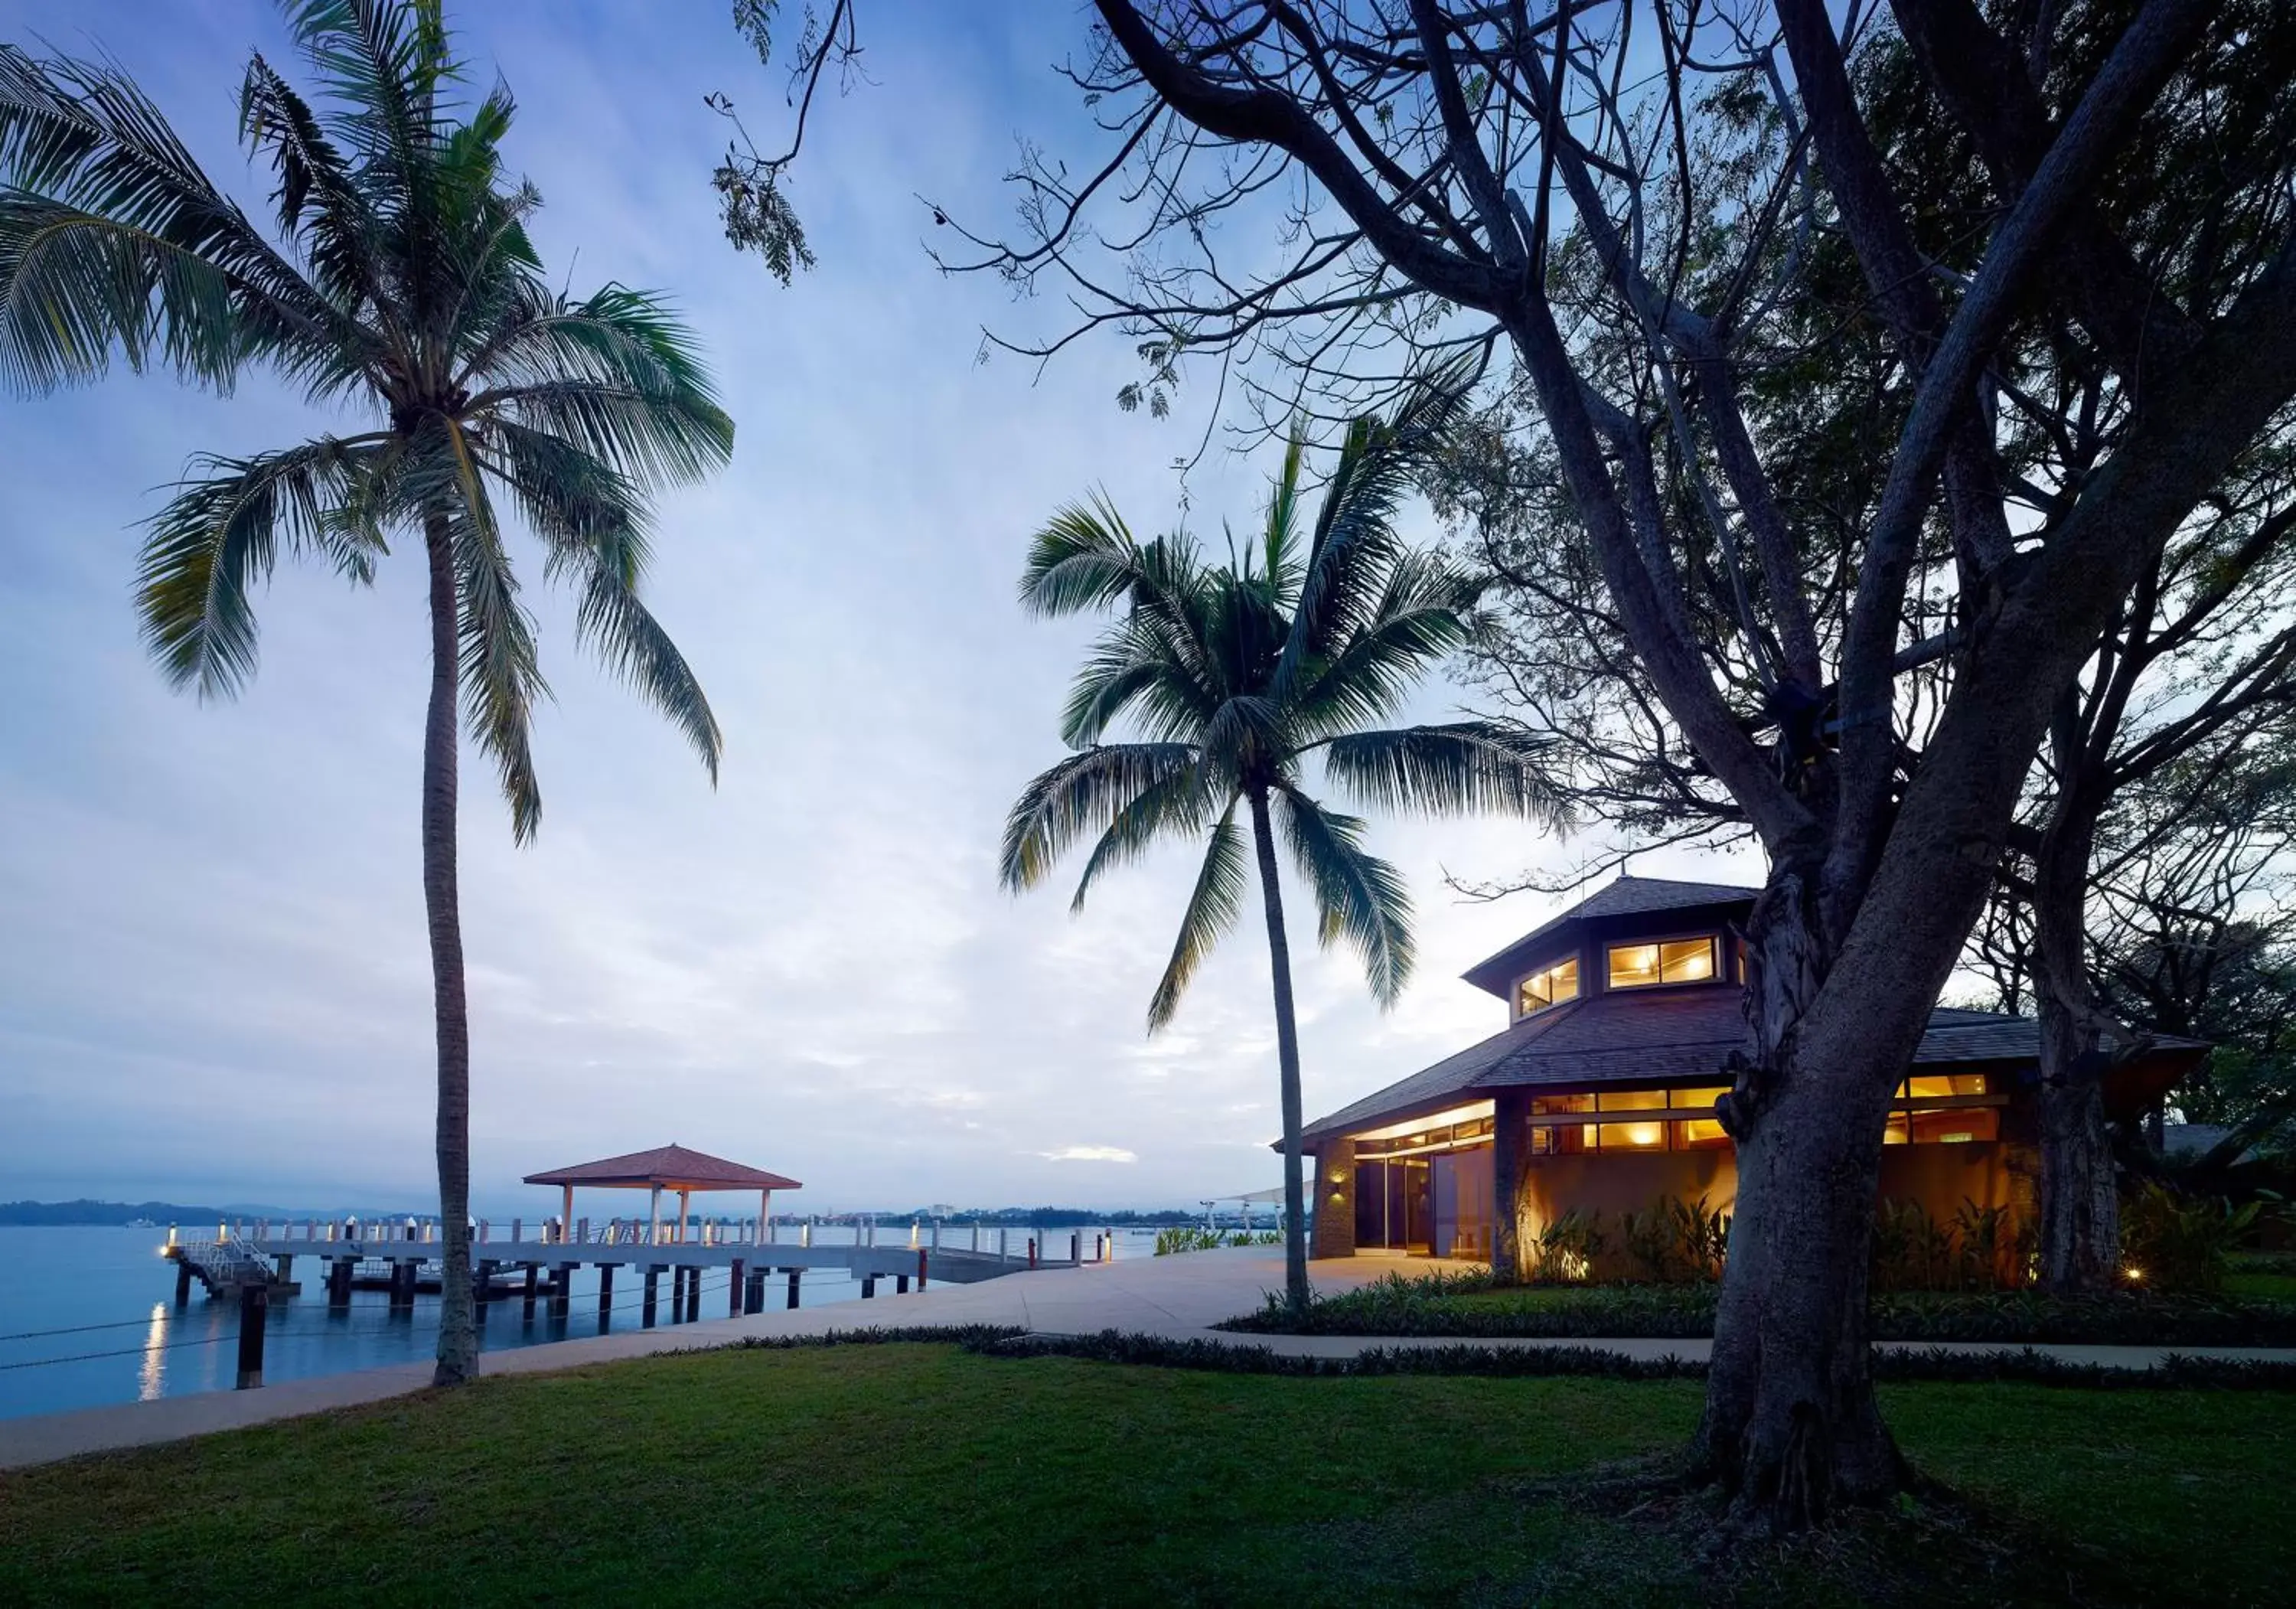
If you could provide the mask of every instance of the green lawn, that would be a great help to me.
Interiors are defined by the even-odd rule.
[[[1613,1603],[2031,1600],[2079,1591],[2081,1602],[2272,1602],[2286,1584],[2296,1397],[2275,1392],[2082,1391],[1999,1384],[1890,1387],[1886,1408],[1920,1467],[1965,1492],[1974,1507],[1923,1503],[1816,1545],[1751,1558],[1718,1582],[1692,1556],[1700,1515],[1584,1495],[1550,1479],[1676,1446],[1696,1416],[1696,1383],[1466,1377],[1283,1378],[973,1355],[943,1344],[895,1344],[695,1354],[522,1379],[0,1478],[0,1602],[717,1603],[721,1602],[1359,1603],[1400,1601]]]

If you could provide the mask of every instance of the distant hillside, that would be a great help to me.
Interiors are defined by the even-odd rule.
[[[145,1219],[156,1224],[214,1222],[230,1219],[244,1220],[266,1218],[277,1221],[314,1218],[323,1221],[334,1217],[353,1216],[369,1219],[392,1215],[371,1212],[315,1211],[257,1205],[218,1206],[159,1202],[130,1203],[85,1199],[57,1203],[23,1201],[0,1203],[0,1226],[118,1226]]]

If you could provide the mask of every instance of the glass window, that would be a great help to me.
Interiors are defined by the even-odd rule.
[[[1667,1126],[1660,1121],[1639,1122],[1602,1124],[1598,1129],[1598,1145],[1602,1150],[1664,1149]]]
[[[1719,1096],[1729,1092],[1729,1085],[1718,1087],[1676,1089],[1669,1092],[1669,1104],[1675,1108],[1703,1108],[1712,1106]]]
[[[1674,1124],[1677,1149],[1714,1148],[1729,1145],[1729,1138],[1719,1122],[1710,1120],[1688,1120]]]
[[[1538,1129],[1531,1130],[1531,1155],[1580,1154],[1591,1148],[1589,1143],[1590,1125],[1570,1125],[1567,1126]]]
[[[1668,1104],[1665,1092],[1658,1090],[1628,1090],[1624,1091],[1604,1091],[1600,1094],[1597,1104],[1601,1112],[1642,1111],[1661,1109]]]
[[[1998,1111],[1990,1107],[1912,1113],[1909,1121],[1915,1144],[1945,1144],[1997,1140],[1998,1137]]]
[[[1613,945],[1607,951],[1608,986],[1614,989],[1634,989],[1660,984],[1690,983],[1711,980],[1718,975],[1716,939],[1710,935],[1695,939],[1650,943]]]
[[[1532,1116],[1546,1116],[1593,1112],[1595,1108],[1595,1096],[1590,1094],[1533,1096],[1529,1110]]]
[[[1914,1076],[1907,1080],[1907,1095],[1915,1100],[1939,1098],[1956,1096],[1972,1096],[1987,1094],[1986,1076],[1981,1073]]]
[[[1578,962],[1575,956],[1554,964],[1523,980],[1519,987],[1517,1009],[1520,1015],[1526,1015],[1577,998],[1578,992]]]

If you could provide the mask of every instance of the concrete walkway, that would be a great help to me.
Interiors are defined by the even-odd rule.
[[[1374,1348],[1437,1348],[1464,1344],[1513,1348],[1594,1347],[1636,1358],[1704,1359],[1711,1344],[1704,1339],[1597,1338],[1478,1340],[1239,1334],[1210,1326],[1256,1310],[1283,1282],[1281,1253],[1269,1248],[1236,1248],[1077,1268],[1056,1268],[906,1294],[526,1346],[482,1355],[481,1373],[488,1376],[554,1371],[667,1352],[730,1344],[750,1336],[810,1336],[875,1328],[1009,1326],[1050,1334],[1090,1334],[1107,1330],[1271,1350],[1285,1355],[1344,1357]],[[0,1468],[22,1467],[92,1453],[155,1444],[414,1393],[428,1386],[431,1367],[426,1362],[292,1381],[253,1391],[209,1392],[0,1421]],[[2140,1369],[2177,1355],[2296,1362],[2296,1350],[2041,1345],[2031,1350],[2070,1362]],[[1324,1293],[1356,1289],[1406,1266],[1414,1275],[1456,1265],[1361,1257],[1312,1263],[1311,1279]],[[1980,1353],[2003,1350],[1997,1342],[1941,1343],[1948,1350]],[[1932,1343],[1895,1342],[1883,1346],[1922,1350]]]

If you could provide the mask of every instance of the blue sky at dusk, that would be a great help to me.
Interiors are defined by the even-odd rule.
[[[740,433],[729,472],[660,505],[651,602],[700,670],[728,738],[717,790],[671,729],[584,658],[531,545],[519,547],[555,695],[536,732],[545,815],[537,841],[517,850],[484,761],[465,758],[461,885],[472,1011],[474,1193],[482,1211],[539,1202],[520,1174],[674,1140],[802,1177],[801,1207],[1189,1202],[1276,1181],[1274,1037],[1257,907],[1201,975],[1173,1030],[1150,1040],[1143,1022],[1194,866],[1177,850],[1108,882],[1079,918],[1061,885],[1016,901],[996,886],[993,857],[1004,808],[1059,751],[1054,711],[1091,624],[1029,620],[1013,601],[1026,538],[1057,505],[1103,483],[1139,529],[1171,523],[1204,414],[1124,415],[1112,399],[1136,367],[1120,336],[1086,338],[1046,367],[980,354],[983,325],[1019,336],[1058,328],[1062,308],[933,267],[931,200],[990,232],[1013,216],[1004,175],[1023,137],[1087,159],[1102,149],[1055,61],[1086,47],[1083,15],[1069,4],[878,4],[865,13],[868,84],[819,108],[794,191],[821,264],[786,291],[724,242],[708,179],[726,133],[701,96],[720,89],[778,133],[784,76],[750,57],[722,5],[468,1],[449,10],[478,91],[499,70],[520,103],[507,152],[547,201],[535,232],[546,262],[578,291],[611,278],[671,291],[705,346]],[[430,1012],[415,827],[426,642],[418,562],[396,554],[370,591],[288,567],[260,599],[261,669],[239,701],[209,705],[170,692],[139,646],[130,594],[139,528],[192,454],[281,446],[331,423],[260,375],[224,399],[121,370],[94,389],[0,405],[0,1197],[95,1194],[333,1204],[420,1203],[432,1194]],[[1499,1028],[1505,1011],[1456,974],[1548,914],[1554,901],[1461,905],[1441,884],[1576,858],[1517,824],[1379,822],[1374,842],[1407,872],[1420,907],[1420,974],[1398,1010],[1379,1014],[1349,954],[1319,955],[1296,921],[1308,1108],[1328,1111]],[[259,214],[270,187],[234,143],[235,91],[250,47],[291,62],[275,11],[255,0],[151,4],[0,4],[9,40],[113,53],[161,104],[211,174]],[[1185,480],[1196,527],[1251,521],[1271,463],[1214,450]],[[1755,881],[1754,861],[1652,856],[1636,869]],[[1441,717],[1462,694],[1433,687],[1421,713]]]

